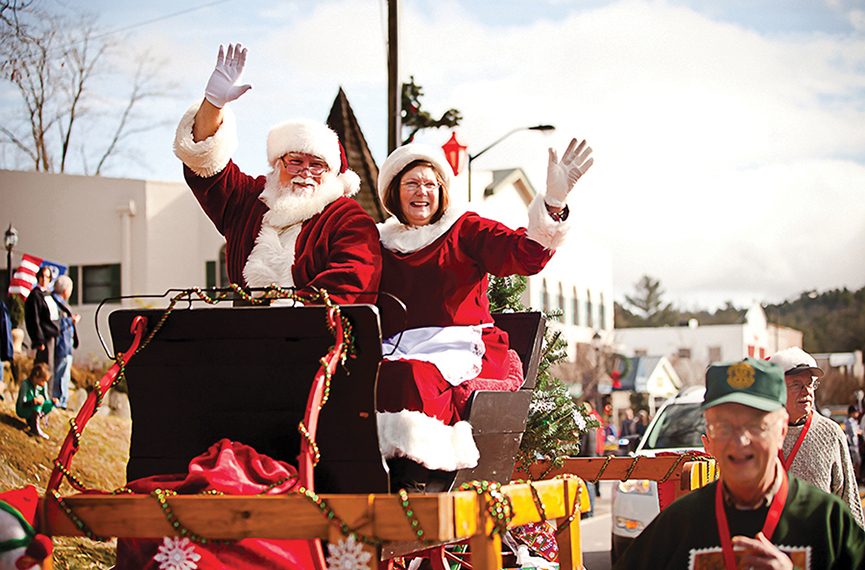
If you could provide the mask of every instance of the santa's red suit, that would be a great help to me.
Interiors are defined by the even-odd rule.
[[[494,326],[487,296],[487,275],[533,275],[542,270],[566,235],[569,224],[555,221],[547,214],[541,194],[530,203],[528,228],[512,229],[474,213],[461,213],[451,206],[437,222],[423,226],[405,226],[395,216],[378,225],[381,236],[383,264],[381,291],[397,296],[406,306],[405,331],[400,337],[404,315],[395,311],[383,311],[384,354],[396,350],[381,363],[377,388],[377,402],[380,445],[386,458],[403,455],[430,468],[449,471],[477,466],[478,452],[463,413],[471,392],[478,390],[518,390],[523,382],[521,363],[515,352],[508,350],[508,334]],[[418,156],[409,144],[394,152],[406,155],[394,165],[384,164],[380,173],[379,190],[382,194],[382,178],[391,178]],[[440,173],[447,167],[439,164]]]
[[[175,142],[175,153],[183,161],[185,178],[202,208],[226,240],[226,265],[230,281],[250,287],[267,287],[273,284],[296,288],[300,294],[311,294],[320,289],[326,289],[336,303],[375,303],[380,277],[380,248],[374,221],[350,196],[357,192],[360,181],[353,172],[345,169],[336,134],[323,124],[306,121],[286,123],[273,128],[268,137],[268,159],[272,166],[287,152],[299,152],[321,157],[332,170],[323,174],[321,183],[312,195],[283,197],[278,190],[278,172],[255,178],[242,173],[230,158],[237,146],[234,116],[228,108],[224,109],[225,119],[215,134],[203,141],[193,142],[192,129],[197,106],[193,106],[184,116],[178,127]]]

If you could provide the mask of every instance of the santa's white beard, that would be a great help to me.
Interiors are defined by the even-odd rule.
[[[343,195],[343,187],[331,173],[327,172],[323,175],[320,183],[301,177],[296,177],[287,185],[280,182],[278,171],[274,170],[268,175],[264,189],[259,198],[270,208],[263,217],[261,229],[243,270],[244,279],[250,287],[267,287],[274,283],[286,288],[294,286],[292,271],[295,258],[296,241],[300,231],[302,222],[321,212],[332,202]],[[312,182],[312,186],[298,185]]]
[[[287,184],[280,182],[280,173],[278,169],[274,169],[268,174],[264,189],[259,198],[270,208],[263,218],[263,223],[279,228],[284,228],[306,220],[319,213],[329,204],[344,194],[342,186],[330,172],[325,172],[321,178],[321,182],[317,182],[313,179],[296,176]]]

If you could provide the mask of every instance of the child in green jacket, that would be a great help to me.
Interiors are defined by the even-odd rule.
[[[50,438],[41,428],[41,419],[53,409],[57,401],[50,398],[51,390],[48,384],[50,373],[49,366],[45,363],[39,362],[34,364],[33,368],[28,378],[23,381],[19,391],[16,406],[16,414],[27,422],[31,435],[46,439]]]

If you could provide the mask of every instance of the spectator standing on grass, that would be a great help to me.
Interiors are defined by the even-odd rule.
[[[57,324],[59,317],[56,302],[48,288],[53,278],[52,269],[47,266],[41,266],[37,272],[36,277],[36,284],[28,295],[24,305],[26,329],[30,338],[31,346],[36,352],[34,361],[48,363],[49,370],[53,370],[54,342],[59,332]]]
[[[59,317],[58,322],[59,333],[55,341],[54,356],[55,367],[52,396],[57,402],[57,407],[61,409],[67,409],[73,357],[73,349],[77,348],[79,343],[76,326],[80,319],[80,315],[72,313],[68,303],[73,287],[73,281],[66,275],[60,275],[55,283],[53,297],[57,305]]]

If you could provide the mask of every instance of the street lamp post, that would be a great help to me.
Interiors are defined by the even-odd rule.
[[[4,243],[7,253],[7,285],[6,289],[8,295],[8,289],[11,284],[12,276],[12,251],[17,244],[18,240],[18,231],[10,224],[4,235]]]
[[[536,126],[516,128],[507,133],[477,153],[468,155],[468,201],[471,202],[471,167],[472,161],[480,156],[501,142],[514,133],[525,130],[544,131],[551,131],[555,130],[555,127],[551,125],[536,125]]]

